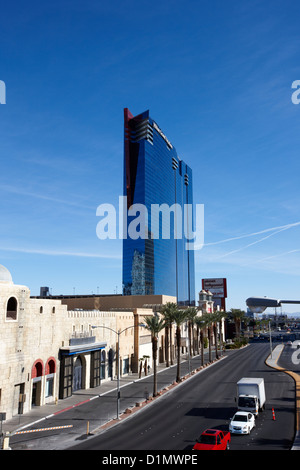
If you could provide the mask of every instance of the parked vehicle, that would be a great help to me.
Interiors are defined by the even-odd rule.
[[[265,392],[264,379],[262,378],[243,378],[237,382],[237,398],[238,410],[243,411],[247,411],[253,413],[256,417],[259,412],[265,408],[266,396]]]
[[[250,434],[251,430],[255,427],[255,416],[251,413],[243,411],[238,411],[231,420],[229,426],[229,430],[231,433],[242,434]]]
[[[193,450],[228,450],[230,445],[231,437],[230,432],[218,430],[219,429],[206,429],[200,436],[193,448]]]

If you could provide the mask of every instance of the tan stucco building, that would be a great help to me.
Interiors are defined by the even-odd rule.
[[[153,315],[153,310],[150,306],[175,300],[166,296],[156,296],[152,299],[146,298],[134,303],[134,299],[118,298],[118,304],[110,298],[110,303],[98,302],[81,304],[78,300],[72,304],[56,298],[30,298],[30,290],[26,285],[14,285],[10,272],[0,264],[0,412],[6,413],[6,420],[15,415],[26,413],[33,407],[70,396],[74,390],[90,388],[101,385],[101,381],[110,380],[117,375],[117,343],[119,337],[120,375],[138,370],[139,358],[149,356],[149,364],[152,365],[152,356],[151,337],[148,331],[140,325],[146,315]],[[158,341],[163,351],[163,333]]]

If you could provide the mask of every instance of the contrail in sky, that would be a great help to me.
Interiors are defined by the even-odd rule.
[[[232,241],[250,237],[258,235],[265,233],[276,231],[274,234],[270,235],[271,236],[282,231],[295,227],[300,225],[300,222],[296,222],[296,223],[265,229],[261,231],[230,238],[222,240],[215,242],[205,243],[204,246],[207,246],[216,245]],[[269,237],[265,237],[260,240],[261,241]],[[253,243],[258,243],[259,241],[255,242]]]
[[[283,231],[291,227],[286,227],[279,230],[278,230],[274,232],[267,236],[260,239],[245,246],[240,248],[224,254],[218,257],[221,258],[232,254],[240,251],[254,245],[259,243]]]
[[[257,260],[250,263],[248,264],[254,264],[270,260],[271,259],[277,258],[279,257],[288,255],[294,253],[300,252],[300,249],[296,249],[292,250],[285,252],[270,256],[262,258],[262,259]]]

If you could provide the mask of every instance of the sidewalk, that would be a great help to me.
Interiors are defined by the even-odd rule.
[[[41,428],[45,428],[45,423],[43,421],[78,406],[117,390],[117,379],[104,381],[99,387],[87,389],[83,389],[73,393],[71,397],[55,402],[32,408],[28,413],[16,416],[9,420],[2,422],[2,430],[5,436],[6,433],[13,434],[18,431],[25,430],[33,425],[36,427],[37,423],[41,423]],[[146,377],[143,371],[141,378],[139,377],[139,373],[130,373],[126,376],[122,376],[120,379],[120,389],[129,385],[153,376],[153,372],[152,369]],[[158,364],[157,369],[157,374],[164,372],[169,371],[177,366],[175,361],[175,364],[167,368],[165,363]],[[193,356],[190,362],[197,362],[200,360],[200,356]],[[182,360],[182,364],[188,364],[188,360],[183,357]],[[199,367],[198,363],[195,367]],[[195,368],[194,364],[192,370]]]
[[[111,392],[117,390],[117,379],[103,381],[100,386],[90,389],[82,389],[78,392],[74,392],[72,396],[68,398],[58,400],[55,404],[54,402],[41,406],[33,407],[27,414],[18,415],[7,421],[3,422],[3,433],[7,432],[12,433],[18,430],[22,430],[32,425],[49,418],[53,415],[58,414],[80,405]],[[120,388],[126,386],[144,378],[144,373],[140,379],[138,373],[131,373],[126,376],[122,376],[120,379]],[[166,367],[164,364],[160,364],[158,368],[158,372]]]

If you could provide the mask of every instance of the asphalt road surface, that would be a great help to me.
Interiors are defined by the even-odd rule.
[[[236,410],[235,398],[237,381],[242,377],[263,377],[265,381],[266,395],[267,399],[266,408],[256,420],[256,427],[252,430],[250,435],[232,435],[230,450],[288,450],[292,447],[295,431],[295,388],[293,379],[283,372],[278,371],[267,366],[264,362],[270,351],[269,343],[264,342],[252,344],[238,351],[230,351],[226,358],[205,369],[141,411],[110,429],[97,435],[92,436],[75,446],[68,448],[74,450],[86,450],[90,449],[110,451],[117,450],[191,451],[196,439],[206,428],[215,427],[221,429],[228,430],[229,421]]]
[[[87,436],[86,429],[87,419],[91,424],[91,429],[95,430],[111,416],[115,418],[116,408],[116,392],[112,392],[95,400],[57,415],[43,423],[43,426],[73,425],[71,430],[57,430],[12,436],[10,441],[11,449],[16,450],[62,450],[66,449],[79,450],[90,449],[110,451],[118,450],[135,451],[174,451],[190,452],[197,438],[204,429],[211,427],[217,427],[228,431],[229,420],[236,410],[235,398],[237,381],[243,376],[264,377],[265,381],[267,400],[266,409],[256,421],[256,426],[249,436],[232,435],[231,450],[289,450],[293,443],[295,427],[295,387],[293,379],[288,375],[267,366],[264,361],[270,352],[270,347],[267,341],[259,341],[239,350],[226,352],[226,357],[176,387],[170,392],[105,432],[93,432]],[[121,411],[145,397],[145,387],[152,392],[153,376],[149,377],[121,389]],[[176,367],[163,370],[158,376],[159,388],[163,388],[175,379]],[[285,368],[291,359],[292,349],[286,346],[281,357]],[[192,359],[195,368],[200,365],[200,357]],[[181,368],[185,374],[189,368],[186,362]],[[37,424],[32,428],[39,428],[41,424]],[[273,420],[272,408],[276,414]]]

